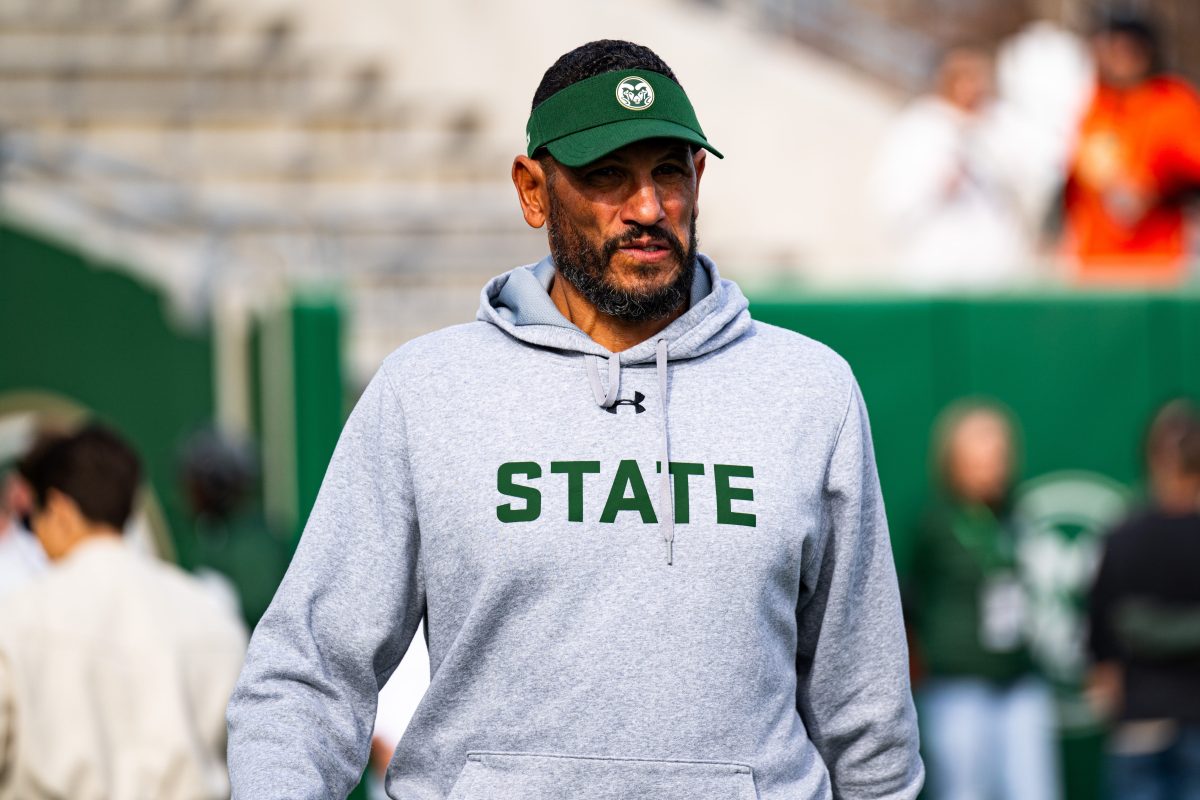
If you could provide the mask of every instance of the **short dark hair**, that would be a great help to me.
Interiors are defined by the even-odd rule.
[[[1094,22],[1094,32],[1105,35],[1126,37],[1136,42],[1148,59],[1152,73],[1162,72],[1164,65],[1160,28],[1157,19],[1148,13],[1137,10],[1120,8],[1099,13]]]
[[[534,94],[531,109],[535,109],[551,96],[575,83],[610,71],[630,69],[648,70],[662,74],[679,85],[678,80],[669,66],[649,48],[629,41],[602,39],[583,44],[558,58],[545,73]]]
[[[76,432],[46,439],[33,449],[21,462],[19,470],[29,483],[38,507],[44,508],[50,489],[62,492],[76,503],[84,517],[94,524],[102,524],[121,530],[132,513],[133,502],[141,479],[141,463],[135,451],[114,431],[100,424],[89,424]]]
[[[1200,474],[1200,408],[1188,397],[1178,397],[1163,404],[1156,412],[1148,428],[1144,442],[1145,453],[1148,459],[1167,458],[1179,464],[1181,471],[1191,474]]]
[[[199,430],[188,438],[179,456],[179,474],[187,490],[193,509],[197,514],[224,520],[230,519],[251,493],[257,470],[252,451],[243,443],[215,428],[210,427]]]
[[[1186,474],[1200,476],[1200,424],[1193,420],[1193,425],[1185,432],[1180,444],[1181,458],[1181,468]]]

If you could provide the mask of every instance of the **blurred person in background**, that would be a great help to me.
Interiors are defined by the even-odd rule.
[[[972,46],[957,46],[945,52],[938,63],[932,93],[918,98],[903,111],[888,133],[871,178],[872,198],[881,218],[898,271],[897,278],[912,289],[925,290],[997,288],[1017,281],[1026,275],[1033,255],[1032,237],[1022,211],[1020,186],[1023,139],[1014,118],[993,98],[993,64],[988,50]]]
[[[1025,635],[1023,586],[1018,569],[1016,531],[1011,519],[1012,493],[1018,457],[1016,424],[1009,413],[992,401],[962,400],[943,411],[935,425],[931,451],[935,487],[916,537],[912,574],[906,587],[906,606],[917,644],[915,652],[925,676],[916,693],[927,755],[931,796],[943,800],[1042,800],[1059,796],[1055,711],[1051,688],[1037,673]]]
[[[206,429],[193,434],[185,443],[180,459],[179,472],[188,506],[194,521],[196,575],[207,583],[217,596],[244,619],[249,629],[253,630],[269,604],[288,565],[289,547],[284,538],[271,528],[262,512],[251,504],[251,496],[257,475],[256,463],[248,447],[213,429]]]
[[[1188,253],[1184,207],[1200,186],[1200,96],[1183,79],[1163,74],[1158,32],[1148,18],[1135,14],[1113,14],[1104,18],[1091,40],[1097,77],[1092,99],[1082,119],[1064,190],[1064,249],[1074,263],[1079,281],[1160,284],[1175,284],[1185,279]]]
[[[1109,537],[1089,602],[1090,647],[1095,664],[1091,677],[1091,698],[1099,711],[1116,722],[1109,740],[1109,780],[1114,800],[1200,800],[1200,410],[1188,400],[1175,400],[1161,409],[1150,426],[1146,447],[1150,503],[1117,527]]]
[[[46,556],[40,544],[25,524],[32,507],[30,489],[12,463],[6,464],[0,462],[0,603],[7,596],[41,574],[46,567]]]
[[[140,554],[128,545],[123,535],[141,478],[141,463],[129,445],[107,428],[93,425],[46,442],[23,459],[20,467],[33,492],[32,526],[53,565],[47,573],[9,597],[0,609],[0,800],[151,798],[227,798],[224,709],[242,662],[247,635],[239,619],[224,612],[191,576],[174,566]]]

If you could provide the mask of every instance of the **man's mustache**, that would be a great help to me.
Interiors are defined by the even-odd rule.
[[[685,255],[685,250],[681,242],[673,233],[658,225],[645,226],[638,224],[634,224],[627,229],[625,233],[606,241],[603,248],[604,263],[608,263],[615,252],[622,247],[629,245],[640,239],[647,238],[658,239],[664,241],[682,265]]]

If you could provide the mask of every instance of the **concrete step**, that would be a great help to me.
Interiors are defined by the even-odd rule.
[[[230,215],[262,213],[271,216],[288,216],[302,213],[312,217],[350,221],[397,217],[424,219],[441,219],[466,213],[492,215],[494,209],[517,209],[515,191],[502,168],[491,180],[455,180],[450,172],[434,173],[429,176],[412,176],[411,180],[369,180],[340,182],[329,180],[285,182],[206,181],[192,187],[197,204],[215,209],[226,209]]]
[[[45,74],[0,73],[0,119],[25,124],[37,120],[85,120],[91,118],[114,118],[148,120],[188,119],[234,115],[262,115],[264,109],[276,114],[302,111],[313,107],[314,84],[309,75],[295,68],[277,72],[230,68],[219,72],[192,75],[180,74],[135,74],[99,76],[76,72],[57,76]]]
[[[0,0],[0,24],[7,28],[33,29],[51,27],[62,29],[90,29],[120,25],[161,25],[165,21],[176,24],[193,23],[215,17],[213,5],[197,0]]]
[[[245,231],[257,235],[308,235],[355,239],[385,248],[403,249],[409,245],[405,237],[453,236],[482,237],[526,231],[513,188],[502,184],[395,184],[390,187],[370,186],[356,197],[345,195],[351,202],[336,202],[323,193],[302,194],[272,202],[240,196],[237,202],[198,193],[180,193],[167,183],[147,181],[86,181],[31,177],[14,172],[4,186],[7,194],[23,193],[91,206],[136,220],[148,228],[197,228],[223,232]]]
[[[352,377],[360,381],[368,379],[386,356],[403,343],[415,337],[444,327],[474,321],[482,288],[488,279],[524,262],[516,261],[506,262],[499,258],[493,261],[490,269],[483,269],[470,279],[446,280],[433,285],[408,282],[372,283],[349,283],[345,289],[347,316],[347,351],[350,359],[349,367]],[[539,253],[530,259],[541,258]]]
[[[412,127],[443,128],[465,136],[488,128],[486,114],[474,98],[415,96],[398,86],[379,86],[369,66],[343,73],[293,65],[277,73],[249,69],[181,75],[129,75],[104,79],[75,71],[14,77],[0,72],[0,121],[10,128],[78,131],[83,128],[193,127],[198,128],[270,128],[284,124],[315,129],[367,132],[381,128]]]
[[[279,44],[270,32],[228,31],[209,26],[199,29],[160,30],[119,29],[71,32],[56,30],[18,30],[0,26],[0,76],[18,76],[61,73],[71,69],[100,78],[113,75],[156,75],[218,71],[232,65],[244,65],[244,69],[280,69],[299,59],[296,55],[280,51]]]
[[[360,124],[343,128],[309,123],[286,124],[274,119],[255,126],[97,126],[21,126],[26,138],[36,137],[40,149],[46,152],[77,146],[146,167],[186,182],[327,180],[331,182],[376,181],[388,182],[429,173],[432,165],[441,176],[506,175],[517,144],[492,134],[485,138],[443,129],[414,129],[392,122],[371,126]]]

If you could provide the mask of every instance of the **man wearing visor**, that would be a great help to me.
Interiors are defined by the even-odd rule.
[[[377,695],[424,620],[431,681],[391,759],[385,785],[391,798],[470,800],[801,800],[915,798],[923,781],[897,586],[864,400],[846,361],[810,338],[752,320],[743,293],[696,246],[698,189],[708,153],[717,156],[672,70],[647,47],[603,39],[568,52],[547,71],[535,94],[525,153],[514,160],[512,176],[526,223],[547,229],[550,254],[539,262],[505,271],[483,286],[476,320],[411,340],[385,359],[346,423],[292,565],[255,634],[228,714],[234,798],[345,798],[365,766]]]

